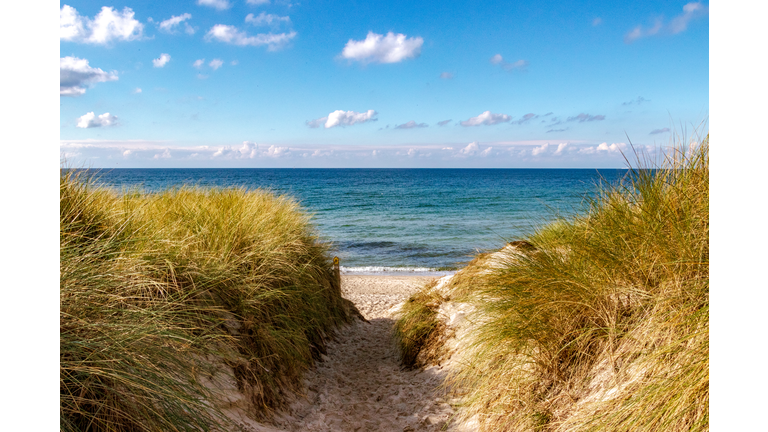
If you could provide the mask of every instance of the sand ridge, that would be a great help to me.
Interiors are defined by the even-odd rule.
[[[408,276],[344,276],[342,278],[342,295],[355,303],[368,322],[358,320],[338,330],[335,340],[327,348],[327,354],[305,377],[305,394],[296,396],[288,409],[274,418],[274,428],[285,431],[423,431],[456,430],[449,424],[455,413],[440,386],[447,372],[439,367],[431,367],[424,370],[404,370],[400,364],[397,350],[392,337],[393,318],[391,309],[433,278]]]

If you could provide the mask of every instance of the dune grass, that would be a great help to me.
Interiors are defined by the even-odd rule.
[[[132,192],[120,194],[98,187],[93,178],[78,170],[62,170],[60,181],[60,411],[61,430],[117,431],[226,430],[228,422],[218,409],[217,393],[198,380],[213,367],[212,358],[232,368],[239,388],[249,398],[255,415],[264,416],[280,404],[285,392],[297,389],[303,373],[323,351],[332,328],[348,319],[349,306],[340,296],[340,289],[332,273],[327,246],[317,240],[308,217],[293,200],[261,191],[238,189],[203,189],[184,187],[155,194]]]
[[[709,371],[709,288],[708,269],[709,205],[708,136],[690,151],[679,147],[658,163],[638,157],[638,165],[651,169],[631,169],[621,184],[602,184],[587,213],[543,227],[527,239],[536,249],[515,254],[495,253],[493,266],[486,255],[456,274],[448,296],[452,301],[469,302],[477,308],[471,320],[477,323],[467,342],[467,354],[450,384],[465,391],[466,416],[476,416],[484,431],[708,431]],[[439,306],[418,301],[430,296],[421,292],[405,305],[398,326],[404,330],[399,340],[417,339],[422,341],[435,339],[436,315],[418,314],[421,309],[435,310]],[[419,348],[400,343],[411,356]]]

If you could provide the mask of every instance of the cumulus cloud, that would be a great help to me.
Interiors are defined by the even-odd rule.
[[[692,20],[705,16],[708,12],[708,7],[699,2],[689,2],[683,6],[683,13],[675,17],[666,25],[661,18],[656,18],[652,27],[646,28],[641,25],[637,26],[625,35],[624,42],[629,44],[641,38],[652,36],[659,34],[677,34],[685,31]]]
[[[121,13],[110,7],[104,6],[98,14],[92,19],[80,15],[75,8],[64,4],[60,10],[60,40],[66,41],[106,45],[115,40],[129,41],[138,39],[142,37],[143,25],[135,19],[133,9],[126,7]]]
[[[278,25],[282,23],[290,24],[291,22],[289,16],[283,16],[283,17],[273,14],[268,14],[262,11],[257,17],[252,13],[248,14],[245,19],[245,23],[250,23],[255,26],[262,26],[266,25],[273,26]]]
[[[226,0],[197,0],[197,4],[203,6],[207,6],[212,7],[218,10],[224,10],[230,8],[231,4]]]
[[[448,120],[441,121],[436,124],[439,126],[444,126],[452,121],[452,119],[448,119]]]
[[[419,56],[423,41],[421,37],[415,37],[408,38],[403,34],[395,34],[389,31],[386,36],[380,34],[376,34],[371,31],[367,35],[366,39],[361,41],[349,40],[341,53],[342,57],[350,60],[359,61],[364,64],[371,63],[396,63],[411,58]]]
[[[95,84],[101,82],[114,81],[118,80],[117,72],[106,72],[99,68],[89,67],[88,60],[70,56],[60,59],[60,96],[78,96],[86,93],[86,87],[91,87]]]
[[[105,126],[113,126],[117,124],[117,117],[109,113],[105,113],[101,115],[97,116],[92,111],[78,118],[77,128],[93,128]]]
[[[195,30],[184,21],[191,19],[192,15],[188,13],[183,14],[178,16],[173,16],[170,18],[159,23],[158,27],[162,31],[169,33],[174,33],[176,29],[181,23],[185,23],[185,31],[189,34],[194,34]]]
[[[193,67],[200,69],[201,68],[205,61],[205,59],[198,59],[193,63]]]
[[[508,71],[519,70],[525,70],[529,64],[529,62],[525,60],[518,60],[514,63],[510,63],[506,62],[500,54],[496,54],[490,58],[490,64],[496,64],[501,65],[502,68]]]
[[[613,143],[610,145],[604,142],[596,146],[590,146],[584,147],[579,150],[579,153],[586,154],[612,153],[619,153],[623,151],[626,147],[626,143]]]
[[[270,4],[270,0],[247,0],[247,3],[251,5],[266,5]]]
[[[561,155],[563,151],[568,145],[568,143],[560,143],[554,153],[556,155]]]
[[[224,62],[222,60],[218,59],[213,59],[209,64],[210,67],[214,70],[216,70],[222,66]]]
[[[425,128],[429,126],[425,123],[418,123],[418,125],[415,121],[411,120],[406,123],[396,126],[395,129],[404,129],[421,128]]]
[[[494,125],[500,123],[508,122],[511,120],[511,116],[504,114],[494,114],[489,111],[486,111],[481,114],[477,116],[464,121],[459,122],[461,125],[466,127],[471,126],[490,125]]]
[[[138,87],[136,88],[135,88],[133,92],[134,94],[138,94],[142,93],[142,89]]]
[[[465,147],[459,150],[459,153],[463,155],[469,156],[473,156],[474,155],[479,151],[479,147],[477,141],[469,143],[466,147]]]
[[[206,35],[206,41],[214,40],[239,46],[259,46],[266,45],[269,51],[275,51],[281,49],[298,34],[294,31],[287,33],[272,34],[274,33],[260,34],[253,36],[248,36],[246,32],[240,30],[233,26],[218,24],[212,27]]]
[[[378,113],[372,109],[362,113],[353,111],[336,110],[327,116],[306,122],[310,128],[317,128],[323,125],[326,129],[338,126],[349,126],[360,123],[364,123],[370,121],[376,121],[375,117]]]
[[[159,58],[155,59],[152,60],[154,68],[161,68],[163,67],[170,61],[171,57],[170,55],[166,53],[162,53]]]
[[[670,129],[666,127],[665,128],[652,130],[650,133],[651,135],[664,133],[669,132],[670,132]]]
[[[452,73],[448,72],[444,72],[440,74],[440,78],[443,79],[453,79],[454,77],[454,75]]]
[[[479,154],[481,157],[485,157],[489,156],[492,150],[492,147],[488,147]]]
[[[172,156],[170,151],[171,150],[167,148],[161,153],[155,154],[153,158],[154,159],[170,159]]]
[[[535,148],[531,150],[532,155],[535,156],[546,152],[549,147],[549,143],[546,143],[542,145]]]
[[[569,117],[565,120],[568,122],[578,121],[579,123],[595,121],[600,121],[605,119],[605,115],[592,115],[581,113],[576,116]]]

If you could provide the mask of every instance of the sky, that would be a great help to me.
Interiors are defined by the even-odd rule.
[[[111,3],[72,0],[60,4],[60,156],[68,165],[104,168],[139,167],[353,167],[622,168],[633,149],[651,152],[709,131],[709,3],[662,1],[629,2],[354,2],[267,0],[187,0],[183,1]]]

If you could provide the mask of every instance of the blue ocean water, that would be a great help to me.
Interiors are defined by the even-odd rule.
[[[201,186],[265,188],[279,194],[292,195],[310,213],[322,238],[333,243],[344,273],[403,273],[438,274],[458,269],[478,252],[501,248],[506,242],[526,237],[536,227],[562,216],[568,216],[584,210],[584,197],[593,194],[598,181],[617,181],[627,170],[563,169],[112,169],[98,172],[100,183],[118,190],[138,187],[149,193],[184,184]]]

